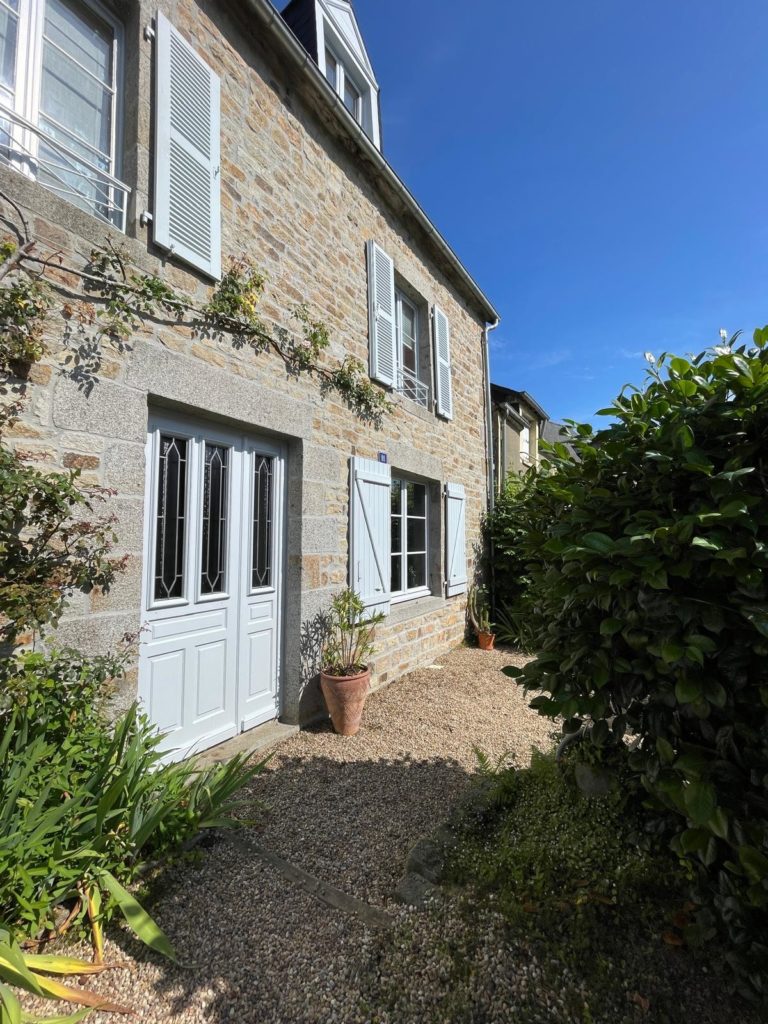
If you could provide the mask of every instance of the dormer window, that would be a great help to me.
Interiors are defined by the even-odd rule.
[[[350,0],[291,0],[281,14],[285,20],[317,63],[320,70],[345,107],[374,144],[381,149],[380,135],[378,86]]]

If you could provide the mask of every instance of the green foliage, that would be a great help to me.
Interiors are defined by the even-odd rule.
[[[732,342],[690,359],[664,356],[650,371],[644,388],[627,388],[604,413],[616,421],[597,433],[580,424],[574,444],[581,461],[573,463],[562,445],[555,445],[525,500],[519,550],[530,577],[531,643],[537,657],[523,669],[506,670],[538,694],[531,704],[542,714],[563,719],[565,732],[586,724],[590,746],[600,748],[632,741],[627,760],[656,832],[669,836],[705,907],[685,938],[696,942],[720,932],[743,985],[764,994],[768,986],[768,675],[768,348],[768,329],[755,331],[754,348]]]
[[[576,907],[599,895],[600,899],[635,901],[644,887],[653,892],[655,870],[648,855],[628,840],[638,819],[618,792],[604,798],[591,799],[581,796],[568,776],[559,771],[554,756],[533,751],[532,768],[520,771],[481,762],[481,774],[492,781],[485,817],[471,824],[454,869],[463,862],[471,871],[475,884],[501,894],[502,903],[511,914],[519,911],[521,903],[530,900],[556,907],[565,901]]]
[[[486,518],[485,531],[491,553],[490,573],[495,618],[499,640],[528,648],[527,625],[531,610],[528,603],[528,569],[522,553],[522,544],[527,534],[530,524],[527,502],[529,497],[535,490],[538,470],[533,469],[523,477],[510,476],[502,493],[497,496],[493,509]]]
[[[469,590],[467,597],[467,614],[476,634],[491,632],[490,608],[487,593],[484,587],[473,585]]]
[[[94,884],[104,891],[102,918],[110,917],[115,908],[130,909],[119,887],[134,880],[146,862],[167,858],[203,829],[235,824],[236,794],[264,764],[247,765],[241,756],[224,765],[197,771],[192,763],[162,764],[158,735],[134,705],[109,729],[104,714],[104,680],[119,671],[119,662],[108,658],[89,660],[69,651],[49,655],[21,654],[3,670],[0,716],[0,917],[23,938],[56,928],[57,908],[70,908],[80,902],[79,921],[85,922],[84,889]]]
[[[125,560],[109,557],[109,551],[114,542],[113,515],[98,515],[97,507],[109,493],[96,488],[86,491],[77,486],[78,473],[43,473],[23,463],[14,452],[0,445],[0,639],[12,644],[25,631],[56,623],[66,598],[73,589],[108,588]]]
[[[375,628],[385,617],[381,614],[366,617],[365,607],[360,597],[351,589],[347,588],[332,598],[331,610],[325,622],[326,631],[321,652],[321,666],[323,671],[330,675],[354,675],[364,670],[374,652],[374,638]]]
[[[264,274],[258,270],[251,261],[243,257],[232,261],[222,277],[211,298],[204,308],[204,312],[214,322],[219,318],[227,318],[258,329],[263,329],[257,313],[258,305],[263,293],[266,279]]]
[[[478,794],[455,824],[456,840],[448,867],[449,880],[467,889],[465,914],[488,926],[483,909],[492,909],[509,924],[502,946],[515,944],[518,959],[537,966],[529,988],[520,991],[513,1010],[515,1021],[659,1021],[718,1020],[724,1004],[733,1006],[731,997],[721,997],[723,971],[716,957],[690,952],[670,956],[668,942],[678,942],[679,929],[689,917],[683,873],[670,850],[646,851],[634,839],[644,823],[640,808],[617,790],[602,798],[587,798],[578,792],[570,765],[560,770],[553,755],[534,751],[530,769],[481,770]],[[714,1002],[712,1016],[697,1017],[694,1006]]]
[[[36,279],[18,278],[0,291],[0,366],[9,368],[15,376],[25,377],[30,366],[41,358],[45,352],[43,333],[51,302],[48,290],[42,282]]]

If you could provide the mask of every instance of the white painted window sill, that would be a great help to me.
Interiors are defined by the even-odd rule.
[[[427,595],[414,600],[410,600],[392,604],[389,615],[386,620],[387,624],[395,625],[416,618],[428,615],[438,611],[445,606],[447,600],[443,597],[428,593]]]

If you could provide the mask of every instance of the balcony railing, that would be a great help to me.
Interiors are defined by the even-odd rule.
[[[125,227],[127,199],[131,191],[129,186],[80,154],[68,145],[0,103],[0,162],[16,169],[39,181],[46,188],[122,231]]]
[[[396,391],[402,394],[425,408],[429,408],[430,400],[430,390],[428,384],[421,382],[413,372],[404,367],[398,367],[397,374]]]

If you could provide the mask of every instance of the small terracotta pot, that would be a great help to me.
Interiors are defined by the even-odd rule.
[[[478,645],[481,650],[494,650],[495,634],[488,632],[478,632],[477,637]]]
[[[320,677],[321,687],[335,732],[345,736],[354,736],[359,730],[364,706],[370,684],[370,669],[366,668],[363,672],[350,676],[336,676],[321,672]]]

